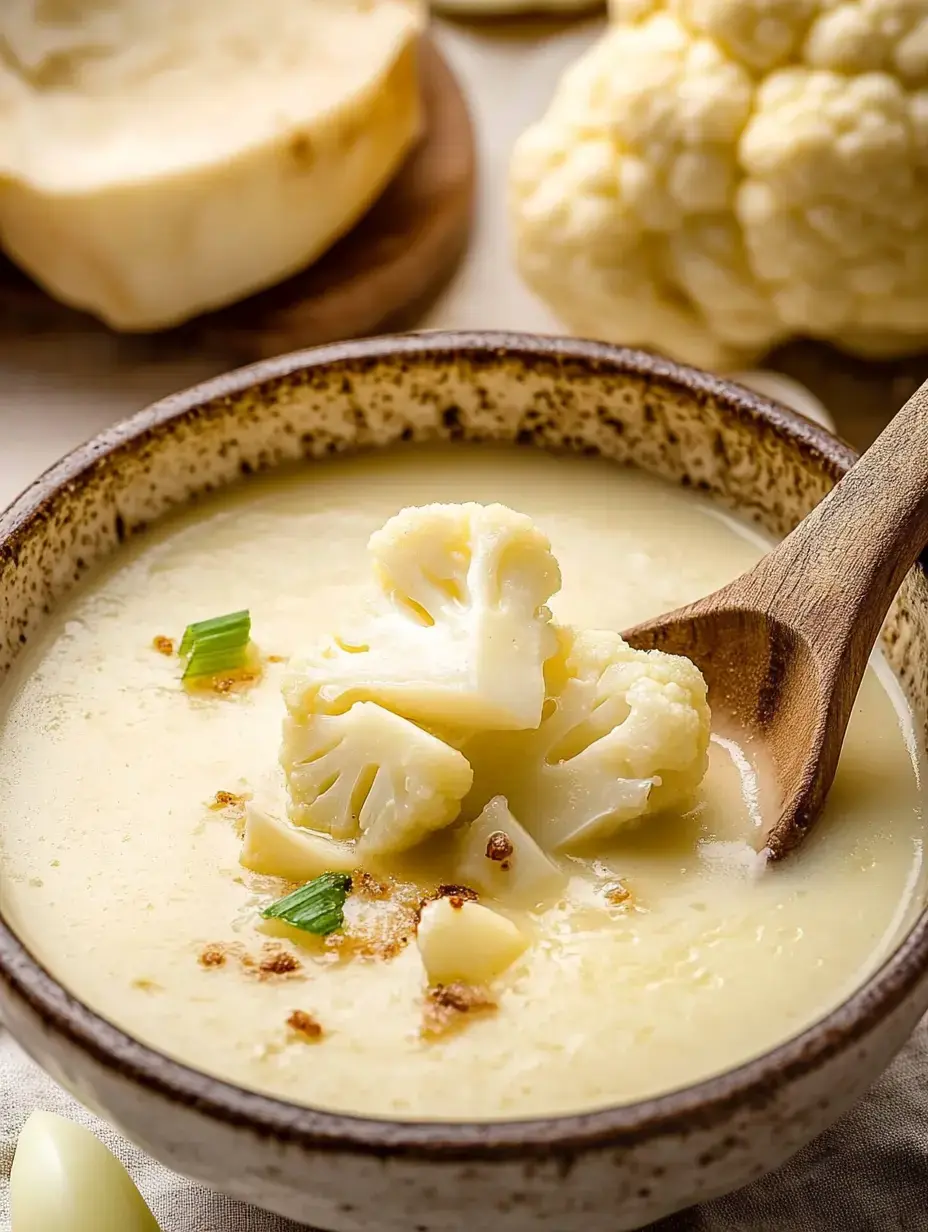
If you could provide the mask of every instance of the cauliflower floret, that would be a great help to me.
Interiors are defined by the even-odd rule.
[[[295,664],[283,688],[290,712],[339,711],[358,699],[375,701],[421,723],[480,729],[518,729],[538,726],[544,697],[543,664],[557,647],[546,602],[560,586],[560,574],[548,541],[528,517],[501,506],[469,503],[404,509],[372,536],[369,545],[382,600],[370,623],[348,638],[337,639]]]
[[[404,851],[455,820],[474,777],[465,756],[414,724],[370,702],[360,702],[338,715],[312,714],[285,720],[281,760],[290,792],[290,818],[295,824],[326,832],[337,840],[358,839],[359,856]]]
[[[822,338],[862,354],[889,355],[920,349],[928,340],[928,18],[924,0],[612,0],[613,24],[603,39],[566,73],[546,116],[518,142],[511,168],[511,205],[519,264],[525,278],[575,332],[657,350],[711,368],[739,367],[794,334]]]
[[[776,65],[784,63],[797,54],[813,18],[821,7],[820,0],[610,0],[610,17],[619,22],[639,22],[656,12],[667,11],[674,15],[686,29],[711,38],[734,60],[742,61],[754,70],[767,71]]]
[[[473,737],[464,747],[475,771],[475,787],[465,807],[478,806],[482,798],[503,790],[513,811],[544,849],[557,850],[605,840],[636,819],[684,801],[698,786],[707,769],[710,715],[705,680],[692,662],[682,657],[631,649],[616,632],[561,630],[561,653],[548,665],[549,699],[541,726],[534,731]]]

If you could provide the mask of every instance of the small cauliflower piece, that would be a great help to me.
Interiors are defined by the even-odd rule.
[[[544,663],[558,646],[546,602],[560,588],[560,573],[547,539],[528,517],[502,506],[468,503],[405,508],[371,537],[369,546],[382,598],[381,608],[368,625],[348,639],[338,639],[296,663],[284,684],[285,701],[293,714],[340,711],[357,699],[374,701],[419,722],[483,730],[537,727],[544,699]]]
[[[615,632],[579,631],[560,629],[561,653],[548,665],[549,711],[536,731],[473,737],[464,747],[475,771],[475,785],[469,804],[502,789],[513,811],[545,850],[558,850],[610,839],[620,828],[642,817],[682,802],[698,787],[707,769],[710,714],[705,681],[696,666],[686,658],[631,649]]]
[[[517,909],[536,909],[555,902],[566,887],[568,877],[541,849],[533,838],[513,816],[503,796],[493,798],[462,834],[455,870],[455,882],[473,887],[481,893]]]
[[[443,898],[427,904],[422,911],[417,937],[419,950],[430,984],[441,984],[459,980],[469,984],[481,984],[492,980],[513,963],[528,947],[528,939],[509,919],[477,903],[450,898]]]
[[[547,113],[517,142],[511,166],[511,209],[519,268],[527,281],[575,333],[658,351],[715,370],[743,367],[796,334],[818,338],[865,356],[890,356],[920,350],[928,343],[928,19],[923,0],[611,0],[612,23],[606,34],[563,77]]]
[[[341,714],[311,714],[285,720],[281,760],[290,792],[290,817],[297,825],[323,831],[338,840],[358,839],[358,856],[404,851],[455,820],[473,779],[472,768],[461,753],[409,721],[371,702],[358,702]]]
[[[239,862],[251,871],[263,875],[283,878],[295,882],[307,882],[327,872],[351,873],[357,866],[358,854],[354,844],[338,842],[327,835],[296,827],[254,804],[248,803],[245,808],[244,840]]]

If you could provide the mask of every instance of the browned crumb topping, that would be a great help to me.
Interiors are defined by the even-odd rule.
[[[488,1008],[496,1008],[496,1004],[486,988],[481,985],[472,985],[458,982],[447,985],[435,985],[428,990],[427,997],[432,1003],[444,1008],[451,1008],[461,1012],[469,1012],[475,1009]]]
[[[391,878],[379,879],[358,870],[352,876],[352,897],[357,900],[356,909],[346,914],[343,929],[326,937],[326,948],[344,958],[354,957],[387,960],[395,958],[416,935],[421,904],[421,892],[415,884]]]
[[[173,655],[175,650],[175,644],[172,638],[163,635],[159,635],[153,638],[152,646],[154,650],[163,655],[168,657]]]
[[[212,811],[230,810],[239,813],[243,812],[249,796],[243,793],[237,793],[221,790],[216,792],[214,797],[208,806]]]
[[[287,1026],[295,1033],[308,1042],[318,1042],[323,1036],[323,1028],[316,1018],[308,1012],[301,1010],[294,1010],[287,1019]]]
[[[426,994],[421,1031],[424,1038],[438,1038],[461,1026],[466,1016],[483,1015],[494,1012],[499,1008],[490,991],[485,986],[455,983],[446,985],[436,985],[429,988]]]
[[[377,916],[352,921],[339,932],[326,937],[326,946],[344,957],[354,957],[387,960],[395,959],[416,935],[417,916],[408,914],[402,909],[380,912]]]
[[[262,949],[262,953],[257,965],[258,976],[269,976],[288,975],[301,970],[301,964],[294,954],[271,943],[266,943]]]
[[[385,900],[391,897],[393,887],[388,883],[377,878],[363,870],[359,869],[352,872],[352,890],[360,896],[374,900]]]
[[[514,852],[514,846],[510,837],[502,831],[498,831],[491,834],[488,839],[485,852],[486,858],[501,865],[505,870],[509,868],[509,862]]]
[[[463,908],[465,900],[462,896],[456,895],[450,895],[447,900],[452,908],[456,910],[460,910]]]
[[[468,901],[476,901],[478,898],[478,893],[469,887],[463,885],[447,884],[440,884],[437,888],[434,898],[457,898]]]
[[[230,942],[210,943],[201,950],[198,961],[205,968],[217,968],[226,966],[230,959],[235,961],[246,976],[265,982],[277,979],[287,979],[299,977],[303,967],[299,959],[279,942],[269,941],[264,943],[257,956],[248,952],[241,942]]]
[[[261,673],[253,670],[243,669],[238,671],[209,678],[205,685],[201,686],[220,695],[227,695],[234,692],[241,692],[247,690],[260,680]]]
[[[630,904],[632,899],[632,893],[624,883],[620,881],[615,881],[606,884],[603,888],[603,894],[609,904],[615,906]]]

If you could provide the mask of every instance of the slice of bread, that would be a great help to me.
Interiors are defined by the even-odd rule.
[[[425,16],[418,0],[52,0],[2,0],[0,22],[0,242],[10,255],[56,298],[96,314],[118,330],[137,331],[168,327],[264,288],[308,265],[350,229],[390,180],[421,130],[416,51]]]

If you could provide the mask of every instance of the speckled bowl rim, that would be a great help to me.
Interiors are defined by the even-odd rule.
[[[574,1115],[499,1121],[403,1121],[325,1112],[254,1092],[188,1067],[123,1032],[66,991],[29,952],[0,916],[0,979],[54,1031],[99,1063],[164,1100],[270,1139],[291,1143],[306,1150],[451,1161],[501,1161],[514,1158],[555,1158],[568,1166],[573,1156],[596,1147],[621,1146],[725,1123],[738,1109],[763,1107],[783,1084],[821,1067],[833,1055],[848,1048],[902,1003],[928,969],[928,909],[923,911],[903,941],[861,987],[830,1013],[772,1050],[722,1074],[651,1099]],[[734,383],[645,353],[582,340],[521,334],[436,331],[335,344],[258,363],[212,379],[164,399],[70,452],[35,481],[0,518],[0,553],[62,488],[78,485],[102,457],[153,438],[172,420],[197,414],[201,405],[304,370],[341,362],[471,355],[482,362],[551,359],[584,365],[590,373],[643,377],[696,400],[715,399],[756,428],[792,438],[802,455],[838,478],[857,458],[851,448],[811,421]]]

